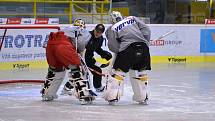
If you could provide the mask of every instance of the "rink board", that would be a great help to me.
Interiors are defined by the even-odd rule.
[[[150,24],[151,32],[150,51],[152,58],[152,63],[182,63],[205,62],[215,62],[215,30],[213,25],[171,25],[173,24],[161,25]],[[8,29],[7,34],[4,40],[2,48],[0,52],[0,70],[20,69],[27,68],[33,69],[40,68],[47,68],[45,53],[45,48],[43,47],[47,42],[49,33],[53,31],[58,31],[53,29],[41,29],[43,30],[37,29],[23,29],[19,30],[15,29]],[[103,49],[108,49],[107,44],[107,40],[104,34]],[[96,25],[90,24],[86,26],[88,30],[92,30]],[[2,33],[5,31],[2,29],[0,29],[0,40],[2,40]],[[58,25],[62,28],[69,25]],[[100,56],[96,55],[97,60],[100,60]],[[111,25],[106,25],[105,24],[106,28]]]
[[[152,58],[151,56],[152,64],[163,63],[170,63],[174,64],[175,63],[185,63],[189,64],[191,63],[208,62],[215,62],[215,56],[152,56]],[[46,60],[41,60],[39,61],[28,61],[10,62],[1,62],[0,65],[0,70],[9,70],[26,69],[43,69],[48,67]],[[102,63],[102,59],[101,58],[97,58],[95,59]]]

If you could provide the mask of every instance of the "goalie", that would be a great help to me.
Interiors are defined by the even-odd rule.
[[[86,29],[84,21],[80,19],[76,19],[72,27],[67,27],[62,30],[59,31],[54,33],[52,32],[49,36],[49,38],[46,49],[46,53],[47,61],[49,66],[48,73],[46,79],[46,80],[41,91],[43,101],[49,101],[53,100],[57,98],[57,92],[64,78],[66,71],[64,70],[70,70],[69,77],[69,79],[74,83],[72,83],[75,88],[76,92],[76,96],[81,102],[83,104],[91,103],[94,99],[94,95],[89,86],[89,83],[84,72],[82,68],[83,66],[81,62],[80,57],[78,53],[80,53],[84,50],[87,43],[87,42],[90,38],[91,37],[89,33]]]
[[[105,34],[108,40],[108,46],[110,50],[116,54],[116,56],[111,74],[106,86],[104,96],[105,100],[112,104],[113,104],[119,101],[123,91],[123,85],[126,73],[129,72],[130,76],[131,85],[134,93],[133,100],[142,104],[147,104],[148,96],[147,87],[148,83],[146,70],[151,70],[150,58],[149,47],[150,35],[151,33],[149,27],[143,22],[139,18],[132,16],[127,17],[123,19],[121,13],[117,11],[113,11],[111,14],[111,21],[113,25],[108,28]]]
[[[102,84],[102,75],[99,73],[102,73],[102,69],[101,68],[107,67],[109,63],[105,64],[101,64],[97,62],[96,61],[94,57],[94,52],[95,52],[103,58],[109,61],[112,57],[111,53],[107,51],[102,49],[103,40],[103,36],[102,35],[105,30],[105,26],[102,24],[97,24],[95,28],[91,31],[88,32],[91,34],[91,37],[86,46],[85,49],[86,50],[84,55],[86,64],[90,71],[91,71],[93,78],[93,85],[96,91],[97,92],[101,92],[104,90],[104,86]],[[73,87],[70,80],[65,85],[63,89],[62,94],[67,94],[72,95],[73,91]]]

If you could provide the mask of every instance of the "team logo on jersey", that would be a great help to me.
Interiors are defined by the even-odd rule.
[[[117,23],[113,25],[112,30],[118,32],[122,30],[122,29],[135,23],[136,23],[136,22],[133,17],[129,16],[131,17],[128,17]]]

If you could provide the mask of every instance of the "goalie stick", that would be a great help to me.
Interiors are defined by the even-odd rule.
[[[170,35],[176,32],[173,30],[171,30],[169,31],[155,39],[153,40],[158,40]]]
[[[8,29],[5,29],[2,39],[2,40],[0,44],[0,51],[1,51],[4,40],[7,30]]]

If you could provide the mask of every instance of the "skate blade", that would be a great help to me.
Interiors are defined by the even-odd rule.
[[[146,100],[142,102],[139,102],[140,105],[148,105],[148,101]]]
[[[82,99],[79,99],[81,105],[88,105],[93,103],[93,100],[95,100],[95,97],[86,97]]]
[[[80,101],[80,104],[83,105],[89,105],[93,103],[92,101]]]
[[[42,97],[42,101],[44,102],[53,101],[55,99],[53,98]]]
[[[47,96],[49,97],[42,95],[42,101],[53,101],[53,100],[58,98],[57,94],[56,96]]]
[[[109,102],[109,105],[114,105],[112,106],[116,105],[116,102]]]
[[[116,105],[118,101],[117,99],[113,99],[115,100],[108,101],[109,105]]]

